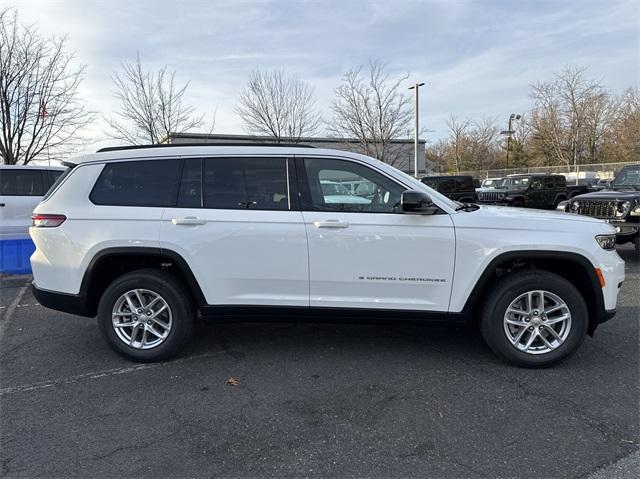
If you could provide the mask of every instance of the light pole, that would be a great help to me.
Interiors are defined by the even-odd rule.
[[[409,87],[409,90],[415,90],[415,120],[414,118],[415,124],[414,151],[414,175],[417,179],[418,175],[418,168],[419,146],[419,87],[426,85],[423,81],[422,83],[415,83],[413,86]]]
[[[508,129],[504,131],[501,131],[501,134],[507,136],[506,160],[505,169],[506,171],[508,168],[508,164],[509,156],[511,141],[512,136],[515,132],[512,127],[513,120],[519,121],[522,118],[520,114],[519,114],[512,113],[508,120]]]

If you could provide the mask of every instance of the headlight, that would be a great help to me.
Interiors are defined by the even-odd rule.
[[[570,204],[569,212],[570,211],[575,213],[578,212],[580,204],[579,201],[572,201]]]
[[[478,200],[482,200],[484,196],[482,193],[478,193]]]
[[[631,212],[631,216],[640,216],[640,206],[636,206]]]
[[[614,250],[616,243],[616,234],[609,234],[607,235],[597,235],[595,238],[598,243],[603,249],[608,250]]]
[[[556,208],[556,210],[566,212],[567,210],[567,206],[569,203],[569,201],[565,200],[560,202],[559,202]]]
[[[631,202],[629,201],[623,201],[618,204],[616,214],[617,217],[621,217],[623,218],[630,212],[631,208]]]

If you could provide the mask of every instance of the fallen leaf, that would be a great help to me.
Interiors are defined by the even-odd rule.
[[[231,377],[226,381],[226,385],[237,386],[241,383],[240,382],[237,378]]]

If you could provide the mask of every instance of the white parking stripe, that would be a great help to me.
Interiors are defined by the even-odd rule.
[[[16,296],[12,302],[7,308],[2,317],[2,321],[0,321],[0,339],[2,339],[12,317],[17,307],[19,307],[21,301],[26,291],[27,291],[28,285],[24,285],[18,292]]]
[[[166,366],[179,364],[196,359],[200,359],[225,353],[224,349],[223,351],[217,351],[170,361],[155,363],[142,364],[135,366],[123,368],[116,368],[91,372],[73,376],[28,384],[4,388],[0,389],[0,396],[41,389],[49,388],[61,385],[71,384],[85,380],[90,380],[131,373],[144,370],[154,369]]]

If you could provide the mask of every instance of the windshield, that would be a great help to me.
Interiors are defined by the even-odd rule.
[[[640,166],[634,166],[636,167],[623,168],[612,182],[612,187],[621,186],[627,186],[640,187]]]
[[[493,179],[483,181],[482,184],[483,187],[488,186],[498,186],[501,182],[502,184],[502,179],[500,178],[491,178]]]
[[[327,183],[323,182],[321,185],[323,192],[324,196],[339,195],[343,195],[350,196],[351,192],[344,186],[340,184],[336,183]]]
[[[496,188],[504,188],[521,189],[525,189],[529,186],[530,178],[528,177],[514,177],[510,178],[505,178],[501,180],[499,184],[496,184]]]

